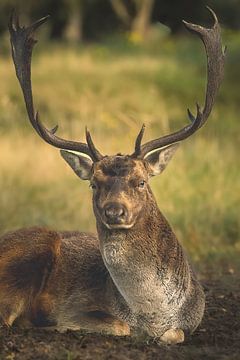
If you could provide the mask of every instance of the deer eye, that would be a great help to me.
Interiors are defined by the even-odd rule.
[[[140,188],[144,188],[146,182],[144,181],[146,180],[143,180],[139,182],[138,187]]]
[[[89,185],[92,189],[96,189],[97,187],[95,183],[90,183],[90,185]]]

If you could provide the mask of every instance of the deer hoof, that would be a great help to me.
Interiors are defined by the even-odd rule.
[[[167,344],[176,344],[184,342],[184,333],[182,329],[169,329],[161,336],[159,340]]]

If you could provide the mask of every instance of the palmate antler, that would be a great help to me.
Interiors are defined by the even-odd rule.
[[[103,157],[93,144],[89,131],[86,128],[86,138],[87,144],[80,142],[65,140],[55,135],[58,128],[57,126],[49,130],[41,123],[38,112],[35,113],[33,101],[31,81],[31,61],[33,48],[37,41],[33,37],[35,30],[44,23],[46,22],[49,16],[40,19],[28,27],[20,27],[18,17],[14,12],[9,20],[9,28],[12,51],[12,55],[15,67],[17,77],[19,81],[23,94],[29,119],[33,127],[42,138],[48,143],[58,148],[63,149],[77,151],[85,154],[91,157],[93,161],[98,161]]]
[[[141,146],[141,140],[143,136],[144,126],[141,130],[137,138],[135,145],[135,152],[131,155],[134,157],[144,158],[148,153],[154,151],[154,150],[183,140],[189,137],[202,127],[207,120],[212,110],[221,81],[223,77],[224,69],[225,48],[223,51],[221,42],[220,27],[216,15],[208,6],[207,8],[214,18],[214,24],[212,28],[205,28],[201,26],[182,21],[188,30],[198,35],[202,41],[205,47],[207,58],[207,83],[204,109],[202,111],[197,102],[197,113],[196,118],[188,109],[188,114],[191,124],[184,127],[178,131],[173,133],[150,141]]]

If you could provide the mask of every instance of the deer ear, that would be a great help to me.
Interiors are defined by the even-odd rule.
[[[60,150],[61,155],[64,159],[67,162],[77,175],[79,177],[83,180],[90,180],[91,176],[92,164],[94,163],[90,159],[82,155],[77,154],[64,150]]]
[[[154,176],[159,174],[164,170],[174,154],[177,149],[180,143],[176,143],[163,148],[146,155],[144,159],[147,161],[150,167],[150,176]]]

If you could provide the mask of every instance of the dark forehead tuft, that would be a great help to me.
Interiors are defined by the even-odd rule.
[[[131,172],[135,167],[136,165],[133,159],[132,159],[128,156],[121,155],[117,155],[115,156],[107,157],[103,160],[101,165],[101,169],[104,175],[111,176],[125,176]]]

